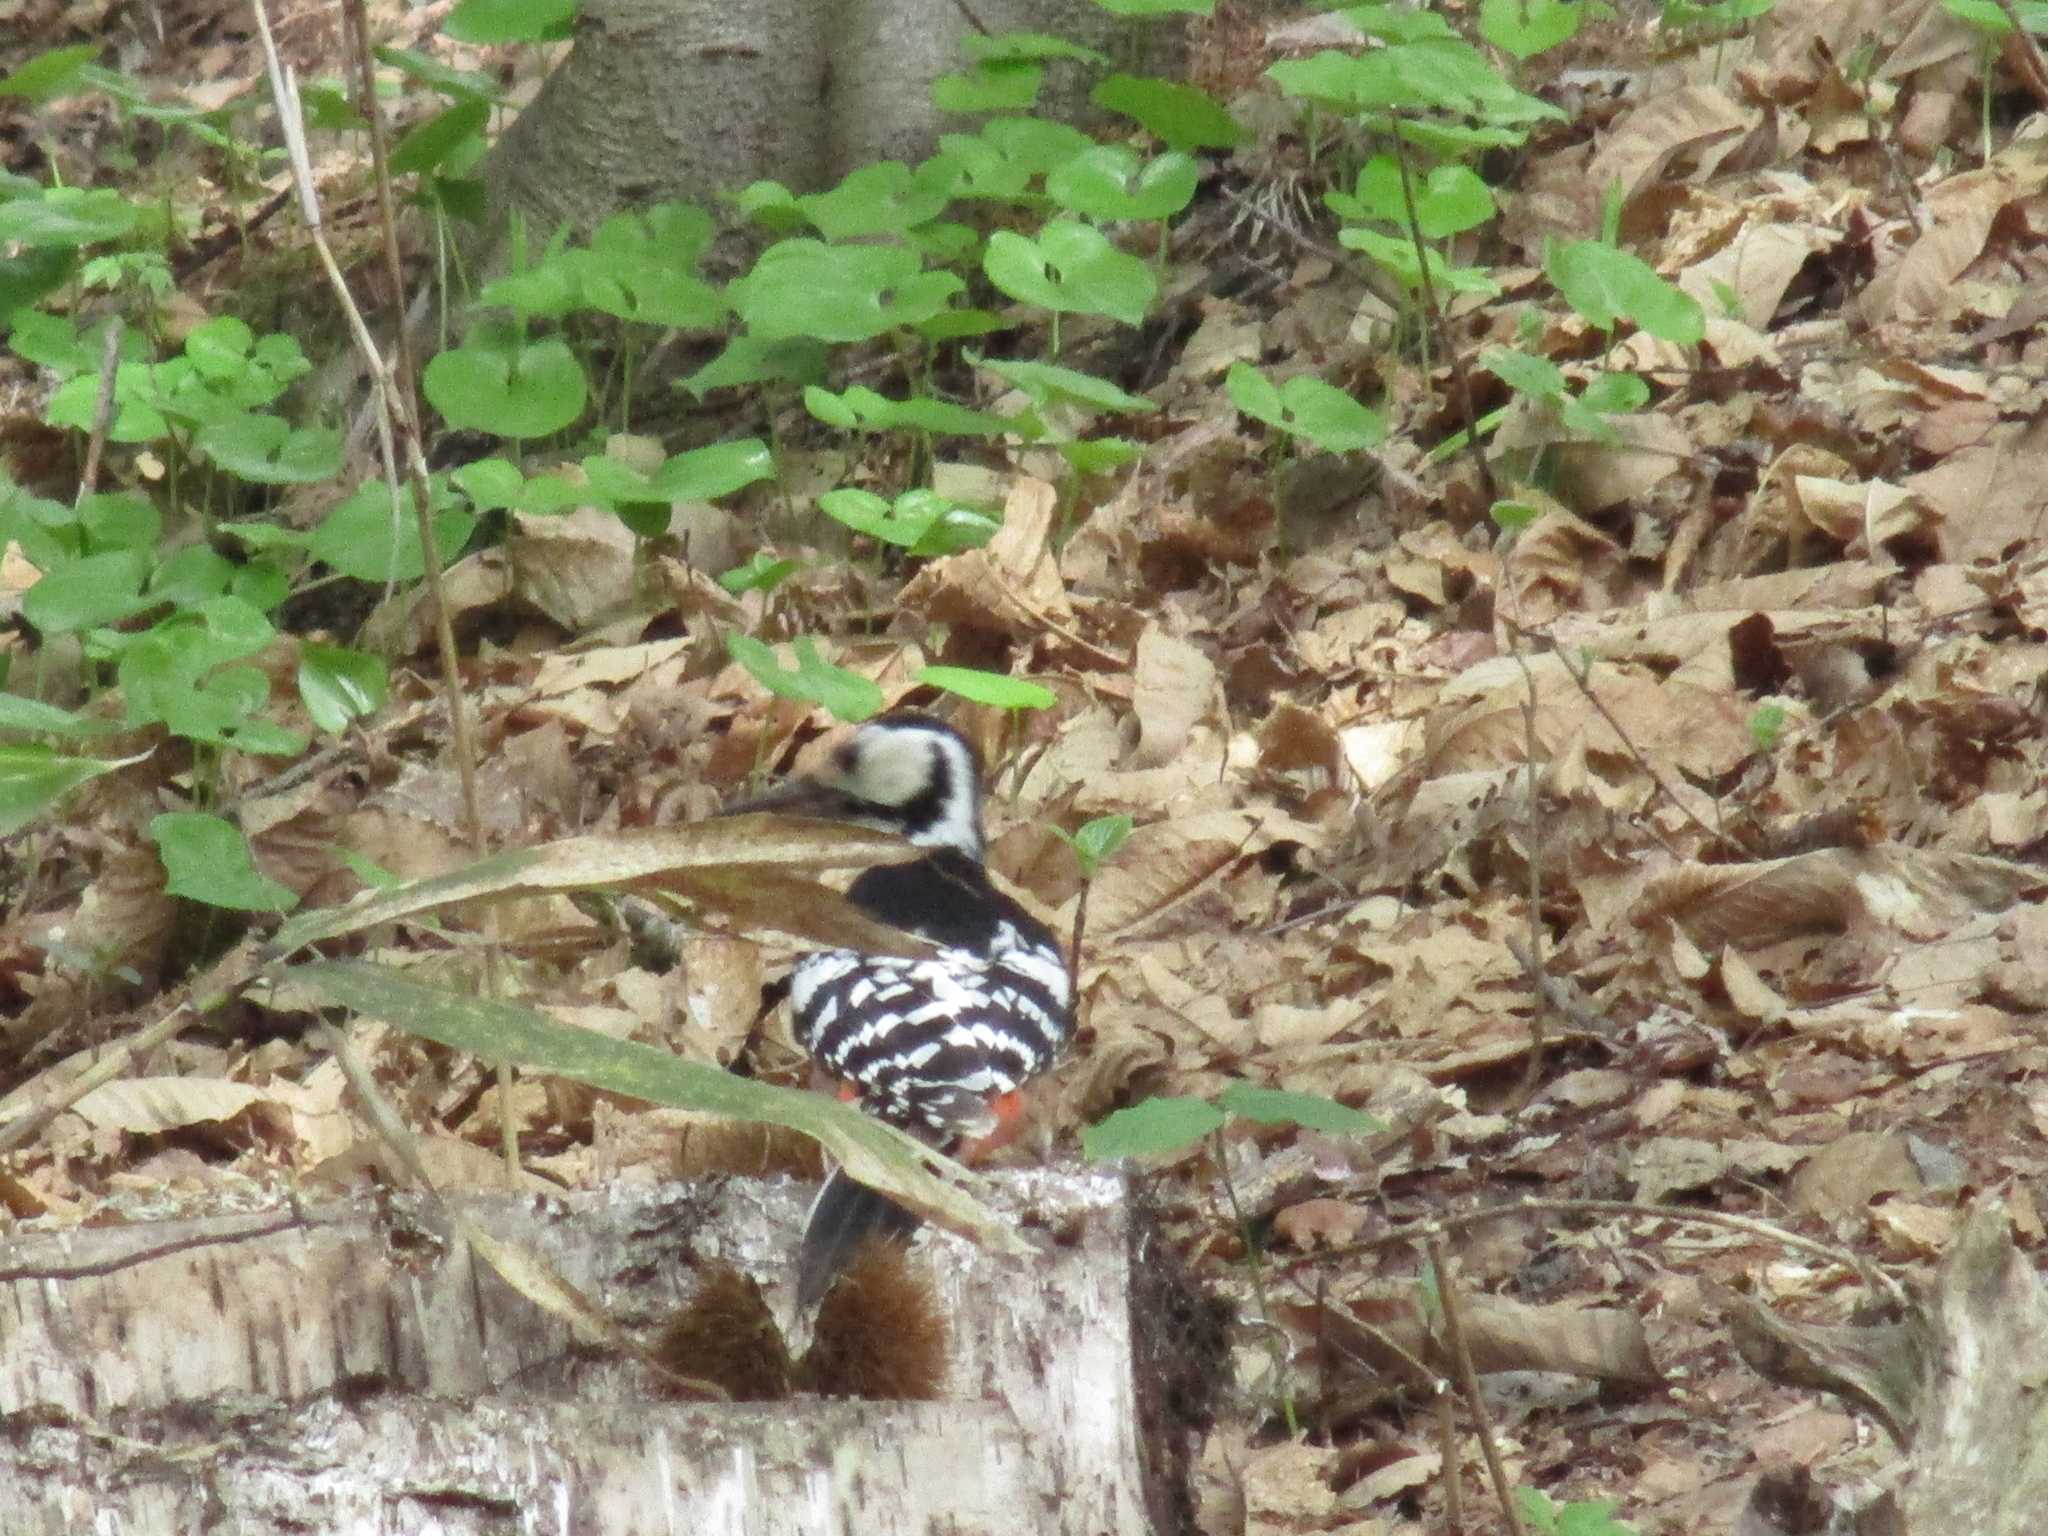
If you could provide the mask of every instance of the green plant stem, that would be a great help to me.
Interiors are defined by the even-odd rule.
[[[1220,1128],[1210,1133],[1211,1148],[1226,1195],[1246,1253],[1247,1272],[1262,1321],[1271,1327],[1272,1315],[1265,1285],[1261,1253],[1242,1207],[1229,1170],[1226,1148]],[[1276,1345],[1272,1356],[1276,1373],[1279,1377],[1281,1406],[1290,1439],[1300,1438],[1300,1426],[1290,1374],[1282,1345]]]

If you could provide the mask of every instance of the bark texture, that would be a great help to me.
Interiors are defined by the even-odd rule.
[[[876,158],[923,159],[943,131],[973,131],[979,120],[940,115],[929,102],[932,80],[967,66],[964,44],[976,32],[969,13],[992,33],[1023,29],[1096,46],[1126,68],[1171,73],[1180,55],[1183,28],[1170,20],[1134,27],[1081,0],[870,0],[585,0],[570,52],[489,155],[486,174],[494,232],[516,211],[540,244],[563,222],[584,233],[613,213],[667,200],[685,200],[718,211],[717,195],[768,177],[809,192]],[[1089,77],[1056,62],[1037,112],[1086,119]]]
[[[139,1536],[221,1529],[254,1536],[312,1529],[353,1532],[712,1533],[1139,1532],[1179,1527],[1185,1440],[1182,1338],[1135,1336],[1131,1256],[1143,1232],[1116,1177],[1022,1174],[998,1198],[1049,1240],[1036,1258],[991,1258],[942,1233],[920,1240],[952,1327],[947,1400],[922,1404],[818,1402],[739,1406],[676,1401],[630,1356],[575,1344],[569,1324],[508,1284],[423,1204],[388,1198],[12,1238],[0,1246],[0,1522],[8,1536],[101,1529]],[[461,1210],[494,1240],[541,1258],[627,1329],[649,1334],[691,1289],[691,1259],[724,1259],[757,1277],[786,1311],[789,1254],[807,1189],[740,1182],[553,1200],[478,1198]],[[1184,1335],[1189,1321],[1149,1275],[1136,1319]],[[1141,1349],[1154,1379],[1140,1385],[1132,1363]]]

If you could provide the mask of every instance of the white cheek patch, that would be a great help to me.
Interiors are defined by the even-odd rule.
[[[900,806],[917,797],[928,786],[932,773],[932,744],[939,739],[925,731],[891,730],[872,733],[860,741],[856,765],[844,785],[859,797],[882,805]]]

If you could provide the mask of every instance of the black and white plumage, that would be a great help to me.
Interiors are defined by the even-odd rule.
[[[998,1139],[1020,1088],[1051,1066],[1071,1036],[1074,987],[1056,936],[990,881],[983,862],[981,767],[969,742],[956,731],[929,716],[901,711],[869,720],[838,748],[826,770],[742,807],[808,813],[896,832],[929,853],[914,861],[868,869],[852,882],[848,898],[870,915],[940,945],[937,954],[912,959],[843,949],[806,954],[791,969],[789,989],[795,1039],[862,1109],[952,1154]],[[914,1230],[912,1214],[838,1172],[829,1179],[808,1219],[799,1257],[799,1304],[812,1305],[867,1235]]]

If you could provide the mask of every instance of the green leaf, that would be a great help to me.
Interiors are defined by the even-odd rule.
[[[374,49],[374,56],[379,63],[392,67],[406,76],[455,101],[489,103],[499,100],[500,94],[489,76],[479,72],[456,69],[416,50],[385,46]]]
[[[847,175],[838,186],[827,192],[796,198],[796,205],[828,241],[850,240],[885,234],[898,234],[934,219],[950,201],[960,173],[952,163],[937,159],[924,162],[915,172],[899,160],[866,164]]]
[[[225,594],[236,573],[234,564],[207,544],[193,544],[179,550],[153,572],[147,584],[150,596],[182,609],[197,608],[209,599]]]
[[[1146,18],[1174,14],[1186,14],[1206,17],[1213,14],[1214,0],[1094,0],[1097,5],[1114,15],[1127,18]]]
[[[472,146],[480,150],[491,107],[485,100],[460,101],[405,133],[390,152],[389,169],[393,175],[423,173],[454,165]]]
[[[141,593],[153,557],[144,550],[123,549],[84,557],[52,569],[28,588],[22,599],[22,615],[44,635],[69,633],[115,623],[152,605]]]
[[[1078,475],[1101,474],[1130,465],[1143,455],[1139,444],[1119,437],[1105,437],[1087,440],[1060,441],[1050,444]]]
[[[1346,393],[1309,374],[1296,375],[1277,387],[1251,364],[1234,363],[1226,377],[1226,393],[1242,413],[1304,439],[1325,452],[1340,453],[1371,447],[1384,439],[1385,429],[1381,418]]]
[[[15,97],[38,103],[47,101],[79,89],[83,66],[92,61],[100,51],[98,44],[81,44],[43,51],[0,79],[0,98]]]
[[[1071,835],[1056,826],[1051,829],[1074,851],[1084,880],[1093,880],[1103,864],[1119,850],[1135,828],[1133,818],[1125,813],[1092,818]]]
[[[924,557],[940,556],[986,545],[1000,527],[1000,520],[955,503],[933,491],[921,488],[901,493],[892,503],[866,490],[843,487],[820,496],[819,508],[848,528]]]
[[[1747,723],[1752,741],[1758,751],[1767,753],[1775,747],[1782,736],[1787,719],[1787,712],[1781,704],[1762,704],[1751,713]]]
[[[142,758],[107,761],[61,755],[41,746],[0,747],[0,837],[12,836],[82,783]]]
[[[1090,94],[1093,105],[1131,118],[1173,150],[1188,153],[1201,148],[1232,149],[1246,141],[1247,133],[1225,108],[1196,86],[1118,73],[1101,81]]]
[[[751,333],[767,339],[802,336],[833,343],[857,342],[934,317],[966,284],[956,273],[924,270],[919,253],[902,246],[830,246],[814,240],[798,239],[779,242],[764,251],[752,270],[729,286],[728,294]]]
[[[663,500],[706,501],[728,495],[750,484],[774,477],[776,471],[772,452],[766,443],[754,437],[711,444],[671,456],[652,476],[652,487]]]
[[[1525,60],[1564,44],[1576,35],[1586,15],[1612,14],[1611,9],[1596,2],[1589,9],[1576,0],[1482,0],[1479,19],[1480,34],[1485,40],[1519,60]]]
[[[515,506],[526,483],[525,476],[518,467],[505,459],[493,457],[473,461],[452,470],[449,477],[451,482],[466,495],[479,512]]]
[[[1052,708],[1057,702],[1057,696],[1043,685],[1029,680],[981,670],[951,666],[929,665],[921,668],[918,674],[919,681],[981,704],[1011,710]]]
[[[1566,393],[1563,372],[1549,360],[1524,351],[1493,346],[1482,353],[1480,363],[1514,391],[1538,399],[1561,401]]]
[[[400,495],[395,516],[390,489],[381,482],[371,481],[361,486],[326,516],[307,541],[307,554],[347,576],[373,584],[416,580],[424,570],[417,518],[408,496]],[[445,559],[452,561],[467,542],[476,524],[475,515],[455,504],[442,486],[437,492],[434,514],[437,544]]]
[[[818,655],[813,639],[800,636],[792,645],[798,664],[794,670],[784,668],[771,647],[737,632],[727,633],[728,651],[762,686],[781,697],[822,706],[841,721],[861,721],[880,711],[885,700],[881,688],[871,680],[823,661]]]
[[[0,730],[64,736],[87,737],[109,734],[119,728],[110,722],[88,718],[35,699],[0,692]]]
[[[933,81],[930,95],[935,108],[943,112],[961,114],[1028,111],[1035,103],[1045,74],[1039,63],[984,61],[966,72],[941,76]]]
[[[440,353],[426,365],[421,384],[429,400],[451,426],[477,428],[510,438],[539,438],[568,427],[584,412],[587,386],[582,367],[566,343],[557,337],[524,343],[511,325],[478,326],[461,347]]]
[[[807,409],[822,422],[846,430],[882,431],[911,430],[942,436],[995,437],[1020,429],[1018,422],[927,396],[914,396],[902,401],[892,400],[857,384],[839,395],[814,385],[803,392]]]
[[[1100,145],[1075,157],[1048,174],[1046,191],[1063,209],[1100,221],[1135,220],[1160,221],[1183,210],[1193,198],[1199,177],[1195,163],[1186,153],[1173,150],[1147,161],[1126,145]]]
[[[202,812],[161,813],[149,825],[169,877],[166,888],[170,894],[231,910],[282,912],[296,905],[298,898],[286,887],[258,872],[241,830],[222,818]]]
[[[1104,410],[1149,412],[1159,409],[1150,399],[1130,393],[1093,374],[1055,364],[1037,361],[987,359],[970,356],[969,361],[1026,393],[1037,406],[1044,407],[1058,401],[1071,401]]]
[[[1696,345],[1704,336],[1704,312],[1697,301],[1664,279],[1638,257],[1595,240],[1582,240],[1555,244],[1546,251],[1545,272],[1576,311],[1597,329],[1610,332],[1621,318],[1631,319],[1647,333],[1680,346]]]
[[[984,124],[979,135],[942,134],[941,152],[956,164],[965,178],[958,189],[958,196],[1013,202],[1025,202],[1030,182],[1092,147],[1095,142],[1076,128],[1045,118],[998,118]]]
[[[571,23],[577,11],[578,0],[461,0],[440,24],[443,34],[456,41],[478,46],[566,40],[571,34]]]
[[[1157,290],[1157,278],[1146,263],[1115,248],[1099,230],[1074,220],[1060,219],[1046,224],[1035,240],[1005,229],[991,234],[982,265],[988,278],[1009,297],[1050,310],[1104,315],[1132,326],[1140,325]]]
[[[1225,1122],[1225,1113],[1205,1100],[1179,1097],[1154,1097],[1114,1113],[1096,1125],[1085,1128],[1082,1137],[1084,1156],[1099,1161],[1135,1156],[1152,1156],[1178,1152],[1220,1129]]]
[[[355,720],[366,718],[382,707],[388,695],[388,672],[382,659],[351,648],[307,643],[301,649],[297,680],[300,694],[316,727],[333,735],[342,732]]]
[[[801,563],[792,559],[777,559],[765,551],[758,551],[746,565],[735,567],[721,574],[717,579],[724,589],[736,595],[751,590],[772,591],[801,567]]]
[[[1221,1109],[1263,1125],[1292,1125],[1312,1130],[1341,1134],[1379,1133],[1388,1129],[1377,1117],[1322,1096],[1261,1087],[1242,1080],[1231,1082],[1217,1101]]]
[[[775,338],[745,333],[734,338],[718,356],[680,384],[699,400],[714,389],[784,381],[802,385],[818,382],[826,376],[830,352],[822,342],[809,337]]]
[[[1489,511],[1490,519],[1505,532],[1518,532],[1534,524],[1541,514],[1541,509],[1532,503],[1504,499],[1494,502]]]
[[[154,552],[162,534],[162,516],[153,502],[135,492],[98,492],[81,498],[76,509],[78,525],[85,536],[85,547],[89,554],[124,549]]]
[[[1491,189],[1476,173],[1461,165],[1444,165],[1411,177],[1417,225],[1424,237],[1442,239],[1482,225],[1493,217],[1498,208]],[[1400,162],[1391,153],[1374,157],[1359,171],[1353,193],[1332,192],[1325,195],[1326,205],[1346,219],[1375,219],[1406,229],[1407,209],[1402,186]]]
[[[964,46],[967,56],[978,62],[1014,62],[1036,60],[1069,59],[1106,67],[1111,61],[1106,54],[1056,36],[1029,32],[1008,32],[994,35],[971,34],[966,38]]]
[[[69,280],[78,266],[78,258],[72,249],[62,246],[23,247],[15,256],[0,256],[0,323],[11,314],[18,319],[25,309]]]
[[[118,192],[109,188],[50,187],[36,197],[26,197],[0,203],[0,249],[15,242],[27,247],[52,246],[71,248],[117,239],[127,234],[139,219],[138,209]]]
[[[254,483],[308,484],[333,478],[340,472],[342,455],[341,433],[332,429],[294,428],[281,418],[267,415],[243,414],[208,423],[198,434],[196,446],[220,468]]]

